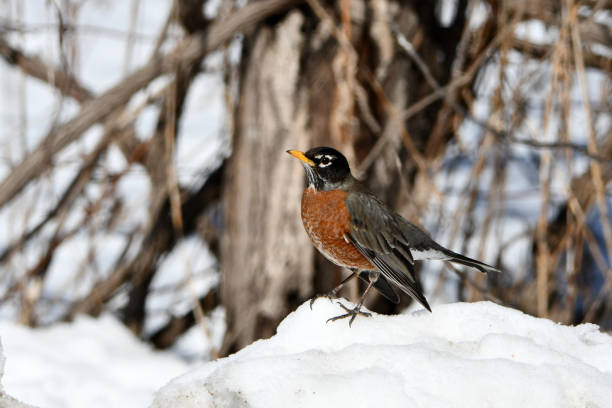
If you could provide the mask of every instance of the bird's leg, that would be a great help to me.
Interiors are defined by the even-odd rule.
[[[374,284],[378,280],[379,272],[370,271],[368,275],[369,283],[366,289],[361,297],[359,302],[353,309],[349,309],[341,303],[337,302],[347,313],[337,316],[330,318],[326,322],[339,320],[345,318],[350,317],[349,324],[350,328],[357,315],[361,315],[367,317],[371,317],[371,314],[367,312],[361,312],[360,310],[367,295],[369,291]]]
[[[357,276],[357,271],[352,271],[351,275],[350,275],[346,278],[338,285],[328,293],[324,294],[315,295],[310,301],[310,307],[312,311],[312,306],[316,300],[320,297],[327,297],[331,302],[333,298],[337,298],[338,296],[337,295],[339,291],[343,288],[345,284],[356,276]]]

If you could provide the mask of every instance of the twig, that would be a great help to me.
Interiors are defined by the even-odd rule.
[[[75,24],[71,23],[57,24],[53,23],[29,24],[22,24],[6,19],[0,18],[0,34],[12,32],[21,33],[34,33],[51,30],[56,30],[61,27],[65,33],[70,33],[77,32],[81,35],[103,35],[107,37],[114,37],[120,39],[124,39],[128,33],[128,31],[113,28],[90,24]],[[155,39],[153,35],[134,32],[133,35],[134,40],[141,41],[151,41]]]
[[[140,0],[132,0],[132,3],[130,11],[130,22],[126,40],[126,45],[125,49],[124,58],[123,74],[125,75],[129,70],[134,46],[134,42],[136,25],[137,24],[140,5]]]
[[[514,38],[512,41],[512,47],[518,51],[533,58],[546,58],[551,51],[551,45],[534,43],[524,39]],[[597,54],[588,49],[584,49],[584,60],[585,64],[591,67],[597,68],[608,72],[612,71],[612,59],[604,55]]]
[[[176,171],[173,161],[174,156],[175,132],[177,119],[176,115],[177,105],[177,84],[175,80],[166,101],[166,125],[164,133],[164,154],[166,186],[170,202],[171,218],[173,227],[178,236],[182,235],[183,227],[183,217],[181,209],[181,201]]]
[[[81,103],[89,101],[92,97],[93,93],[85,87],[72,75],[65,72],[65,70],[58,68],[54,68],[42,61],[39,57],[29,56],[25,54],[20,50],[9,45],[4,38],[0,35],[0,56],[9,64],[19,66],[24,73],[28,75],[50,84],[64,94],[73,98]]]
[[[165,22],[161,30],[156,39],[155,44],[151,53],[151,59],[157,58],[159,56],[159,52],[162,46],[168,35],[169,29],[175,14],[175,2],[173,0],[172,5]]]

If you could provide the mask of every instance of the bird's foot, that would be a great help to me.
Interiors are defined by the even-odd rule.
[[[337,302],[338,305],[344,309],[347,313],[337,316],[328,319],[326,322],[334,321],[350,317],[349,323],[349,327],[351,327],[353,322],[357,316],[357,315],[361,315],[365,317],[371,317],[371,313],[363,312],[360,310],[362,306],[361,304],[356,305],[352,310],[348,308],[341,303]]]
[[[324,294],[320,294],[316,295],[310,299],[310,308],[312,311],[312,307],[316,300],[321,297],[325,297],[329,299],[331,303],[332,301],[338,297],[337,291],[335,289]]]

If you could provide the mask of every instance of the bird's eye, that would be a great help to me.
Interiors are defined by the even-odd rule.
[[[331,158],[328,156],[324,156],[320,159],[319,166],[321,167],[325,167],[331,164]]]

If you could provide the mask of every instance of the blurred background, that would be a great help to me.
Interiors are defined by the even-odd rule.
[[[354,174],[404,217],[428,230],[442,245],[505,270],[501,276],[487,276],[435,260],[418,266],[431,305],[450,302],[488,300],[567,324],[592,322],[612,331],[612,233],[609,183],[612,178],[612,0],[338,0],[126,0],[0,0],[0,318],[34,327],[51,326],[83,315],[112,314],[138,337],[160,349],[174,348],[189,358],[209,359],[230,354],[259,338],[271,336],[282,318],[316,293],[328,292],[347,274],[316,253],[302,228],[299,212],[304,176],[302,167],[284,151],[328,144],[346,154]],[[366,307],[380,313],[396,313],[417,308],[407,296],[396,306],[372,293]],[[361,290],[354,281],[343,295],[356,301]]]

